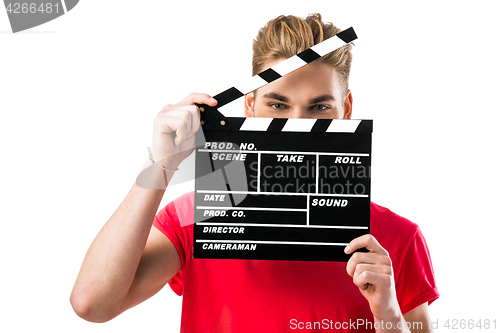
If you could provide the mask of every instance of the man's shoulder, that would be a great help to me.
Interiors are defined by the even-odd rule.
[[[182,227],[187,226],[192,226],[194,217],[194,192],[191,191],[182,195],[171,201],[164,207],[159,211],[156,218],[161,221],[169,221],[169,222]]]
[[[371,203],[371,211],[370,232],[380,243],[384,247],[390,252],[396,250],[400,251],[405,248],[411,243],[419,229],[419,225],[385,207],[379,205],[375,203]]]
[[[380,228],[395,227],[401,230],[402,229],[411,232],[411,231],[415,232],[419,225],[387,208],[372,202],[371,205],[371,219],[372,227]]]

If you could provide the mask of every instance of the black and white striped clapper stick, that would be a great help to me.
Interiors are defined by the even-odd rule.
[[[350,28],[282,62],[242,83],[213,97],[219,102],[215,108],[202,105],[202,130],[196,134],[196,167],[194,207],[193,258],[208,259],[310,260],[317,261],[348,261],[343,248],[354,238],[370,232],[370,177],[372,120],[314,119],[296,119],[227,117],[219,111],[248,93],[285,75],[356,39],[355,31]]]
[[[244,118],[228,117],[224,117],[224,108],[230,105],[237,106],[232,102],[257,89],[282,77],[345,45],[353,41],[357,38],[356,34],[353,28],[351,27],[323,41],[300,53],[289,58],[266,70],[212,97],[218,101],[216,107],[212,107],[200,104],[199,106],[202,111],[201,117],[203,128],[213,127],[219,127],[219,129],[238,129],[242,124]],[[224,128],[220,128],[223,123]],[[242,104],[238,107],[242,108]]]

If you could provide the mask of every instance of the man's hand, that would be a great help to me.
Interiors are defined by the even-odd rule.
[[[365,248],[370,252],[367,253],[357,252],[353,254],[347,264],[347,272],[353,279],[354,284],[358,287],[363,296],[367,299],[375,321],[380,323],[383,319],[384,323],[391,322],[394,328],[400,322],[405,322],[397,300],[391,259],[388,252],[384,249],[372,235],[367,234],[359,237],[351,241],[345,249],[345,253],[350,254],[358,249]]]
[[[152,152],[155,162],[160,163],[167,168],[175,169],[185,158],[189,156],[194,149],[195,141],[195,134],[198,130],[200,126],[200,110],[194,103],[204,104],[215,106],[218,102],[206,94],[202,94],[192,93],[178,103],[173,105],[166,105],[157,115],[154,121],[153,134],[153,147]]]

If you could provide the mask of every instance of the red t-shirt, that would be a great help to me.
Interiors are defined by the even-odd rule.
[[[358,332],[373,331],[373,317],[368,304],[346,271],[346,263],[328,262],[249,260],[193,259],[193,218],[194,196],[193,191],[175,200],[162,209],[155,218],[154,225],[170,239],[176,248],[182,261],[182,268],[169,282],[170,287],[179,295],[183,295],[183,303],[181,323],[181,332],[288,332],[311,328],[318,331],[333,330]],[[439,297],[434,278],[434,274],[428,249],[424,237],[417,225],[385,208],[371,203],[371,233],[390,254],[393,266],[398,301],[403,314],[426,302],[430,303]]]

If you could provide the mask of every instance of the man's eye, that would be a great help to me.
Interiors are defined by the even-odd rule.
[[[275,103],[271,104],[271,107],[278,110],[284,109],[286,106],[283,104],[278,103]]]
[[[328,107],[325,105],[315,105],[312,107],[314,111],[323,111],[327,109]]]

